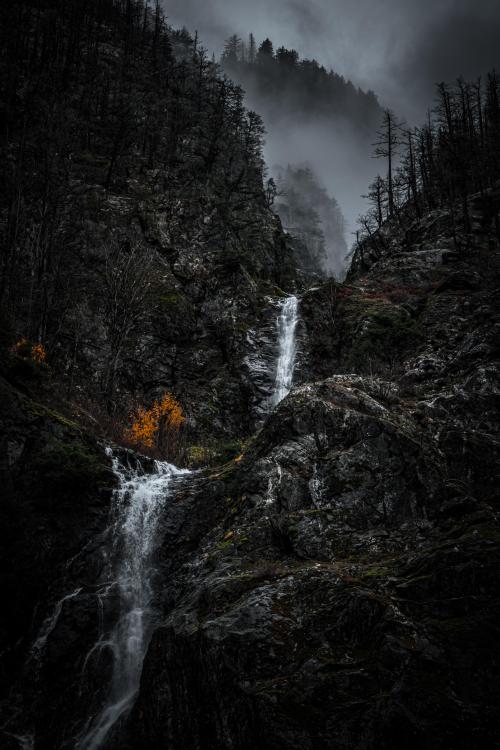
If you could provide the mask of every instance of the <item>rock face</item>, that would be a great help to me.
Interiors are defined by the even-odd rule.
[[[165,542],[165,595],[171,611],[154,635],[144,669],[141,691],[131,721],[132,747],[327,748],[333,743],[342,748],[395,748],[405,744],[415,748],[482,747],[494,743],[498,694],[494,674],[497,665],[498,530],[492,505],[464,494],[462,489],[443,481],[447,472],[431,441],[423,441],[417,425],[403,407],[390,409],[379,400],[378,389],[388,384],[359,378],[339,377],[295,390],[270,419],[238,467],[212,479],[212,493],[202,486],[181,508],[189,519],[183,527],[197,548],[188,553],[167,535]],[[216,506],[225,518],[206,531],[206,512],[217,520]]]
[[[108,459],[99,444],[74,422],[16,389],[2,378],[0,384],[2,452],[1,476],[2,498],[0,510],[3,530],[0,552],[0,576],[6,604],[1,621],[2,658],[1,663],[2,702],[10,694],[10,700],[2,714],[6,732],[1,741],[14,743],[11,732],[16,733],[16,716],[25,714],[19,736],[31,734],[31,716],[37,712],[40,701],[50,695],[56,711],[68,705],[67,695],[55,695],[51,688],[56,673],[59,679],[74,678],[71,655],[92,637],[89,605],[94,605],[83,593],[84,582],[98,578],[103,563],[100,550],[107,527],[109,504],[115,481]]]
[[[476,252],[449,262],[442,250],[446,236],[432,237],[423,223],[415,250],[394,248],[360,276],[353,271],[346,286],[327,283],[305,293],[301,302],[301,365],[296,374],[298,385],[265,420],[240,457],[218,468],[185,477],[161,517],[154,600],[158,619],[145,659],[139,691],[132,711],[113,726],[102,748],[170,748],[176,750],[360,749],[471,750],[497,746],[499,702],[500,534],[498,524],[498,307],[499,249],[486,249],[478,232]],[[90,438],[6,385],[8,450],[6,520],[12,532],[2,555],[16,575],[6,578],[11,613],[4,625],[3,673],[13,686],[4,703],[5,743],[34,734],[36,750],[73,747],[76,733],[102,701],[112,664],[101,661],[87,676],[82,695],[81,671],[100,624],[97,595],[112,478],[106,458]],[[271,360],[274,307],[262,312],[263,327],[247,337],[253,352]],[[33,643],[44,637],[43,658],[33,665]],[[254,387],[264,395],[269,384],[257,374]],[[53,450],[64,450],[68,464],[54,459]],[[80,492],[69,504],[68,481]],[[247,358],[247,379],[257,370]]]
[[[131,747],[214,748],[400,748],[478,748],[496,745],[500,696],[495,676],[498,669],[499,555],[497,474],[499,463],[498,418],[498,252],[486,248],[478,231],[476,253],[451,261],[442,249],[447,233],[434,237],[423,223],[416,247],[393,250],[360,276],[353,272],[346,286],[329,283],[306,294],[300,305],[309,348],[300,378],[314,380],[295,389],[266,422],[239,462],[211,475],[183,497],[175,511],[180,518],[166,534],[163,548],[165,619],[153,638],[144,668],[140,694],[125,733]]]

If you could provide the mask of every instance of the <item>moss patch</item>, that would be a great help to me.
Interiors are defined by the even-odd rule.
[[[58,440],[52,440],[36,457],[33,463],[33,467],[42,480],[44,488],[49,489],[57,494],[68,493],[79,495],[83,493],[105,478],[108,472],[108,467],[103,463],[99,454],[83,443],[78,441],[65,443]]]
[[[343,311],[347,330],[351,344],[347,356],[347,365],[364,372],[371,361],[382,361],[388,363],[401,358],[402,354],[410,349],[417,349],[423,341],[424,337],[417,320],[413,319],[403,307],[384,300],[365,299],[361,296],[356,295],[347,299],[342,302]]]
[[[76,423],[60,413],[45,406],[37,402],[29,401],[27,404],[27,409],[30,414],[36,417],[44,417],[56,421],[64,426],[76,431],[80,432],[80,428]]]

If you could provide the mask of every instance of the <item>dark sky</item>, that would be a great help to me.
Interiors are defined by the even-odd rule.
[[[388,104],[400,114],[417,123],[424,119],[427,107],[432,103],[435,82],[442,80],[452,81],[460,75],[475,77],[493,67],[500,68],[500,0],[163,0],[166,12],[172,24],[199,31],[202,41],[209,51],[218,53],[225,38],[235,32],[245,37],[252,30],[259,40],[269,35],[277,44],[296,48],[302,56],[313,57],[364,87],[374,89],[384,104]]]

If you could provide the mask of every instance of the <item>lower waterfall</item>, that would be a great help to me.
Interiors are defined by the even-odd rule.
[[[290,296],[280,302],[277,323],[279,352],[274,390],[271,400],[271,405],[275,406],[287,396],[292,386],[297,352],[296,335],[296,330],[299,319],[299,299],[295,296]]]
[[[89,719],[76,742],[77,750],[96,750],[101,746],[113,726],[132,705],[138,691],[143,664],[150,638],[154,613],[152,609],[154,569],[153,556],[158,544],[158,531],[163,509],[168,500],[173,480],[181,475],[190,473],[165,462],[156,461],[154,473],[146,474],[126,466],[108,449],[119,485],[114,493],[112,549],[108,551],[109,559],[106,583],[99,595],[101,605],[105,610],[107,597],[119,599],[119,612],[114,625],[106,632],[104,628],[100,638],[88,656],[101,649],[110,649],[113,657],[113,671],[107,699],[101,710]]]

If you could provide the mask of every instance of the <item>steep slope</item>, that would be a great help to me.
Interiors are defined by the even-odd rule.
[[[165,389],[174,392],[188,413],[188,441],[194,443],[243,437],[253,429],[252,416],[243,405],[257,397],[240,367],[248,352],[246,332],[258,321],[268,295],[279,295],[278,287],[293,286],[294,272],[280,225],[267,206],[263,183],[262,122],[244,109],[241,89],[222,79],[188,34],[173,31],[142,2],[24,2],[2,6],[0,77],[4,115],[0,230],[4,247],[1,263],[0,310],[12,344],[24,337],[43,346],[60,393],[89,410],[97,419],[124,421],[136,402],[148,403]]]
[[[248,49],[246,43],[233,35],[227,41],[221,62],[225,70],[246,89],[252,101],[260,102],[273,125],[284,117],[296,115],[303,121],[316,121],[324,118],[333,121],[345,120],[357,132],[369,137],[372,128],[377,127],[382,113],[380,105],[373,91],[364,92],[342,76],[326,68],[315,60],[301,59],[295,50],[281,47],[275,51],[271,39],[264,40],[257,50]]]
[[[311,167],[330,195],[337,200],[351,232],[364,205],[360,198],[373,176],[372,146],[383,114],[382,107],[373,91],[363,91],[334,71],[328,70],[316,60],[301,59],[295,50],[275,47],[270,39],[264,40],[257,51],[234,36],[228,40],[221,62],[224,71],[245,90],[247,104],[264,118],[267,132],[265,155],[273,176],[278,177],[275,165],[300,167],[306,164]],[[333,242],[330,246],[329,270],[345,270],[344,255]]]
[[[138,697],[130,715],[114,726],[102,747],[235,748],[353,748],[476,749],[495,746],[498,729],[499,547],[497,474],[500,460],[498,432],[498,290],[500,254],[478,208],[473,250],[461,258],[445,249],[449,239],[445,216],[438,229],[428,217],[415,228],[416,246],[401,248],[396,234],[388,252],[360,276],[354,267],[348,285],[327,284],[306,293],[299,306],[311,352],[296,377],[311,380],[295,388],[274,411],[240,457],[220,468],[191,475],[180,486],[162,515],[158,556],[156,606],[159,617],[145,660]],[[69,567],[57,586],[69,593],[82,586],[84,593],[66,601],[50,637],[42,674],[29,690],[22,675],[12,695],[37,696],[8,725],[21,735],[23,726],[35,732],[37,748],[65,747],[88,710],[88,693],[78,695],[90,643],[76,640],[82,624],[90,635],[98,628],[99,616],[93,596],[100,574],[93,552],[82,550],[78,566]],[[85,674],[89,692],[98,687],[104,664]],[[348,372],[361,350],[364,375]],[[64,669],[70,646],[73,670]]]
[[[141,745],[183,747],[345,748],[479,748],[496,745],[498,728],[499,559],[498,512],[499,323],[498,292],[500,254],[476,201],[475,250],[461,259],[445,250],[449,237],[444,220],[437,236],[430,220],[420,222],[414,248],[399,249],[396,236],[390,251],[361,276],[353,272],[349,286],[329,285],[306,294],[301,307],[311,341],[310,375],[345,368],[363,351],[365,375],[339,375],[296,388],[267,422],[240,463],[221,471],[180,503],[164,542],[167,619],[154,635],[135,712],[131,718],[132,747]],[[376,375],[391,368],[392,382]],[[328,351],[332,365],[320,359]]]
[[[342,279],[345,274],[345,267],[348,251],[345,235],[346,224],[338,203],[321,185],[313,171],[308,167],[293,168],[289,165],[286,170],[275,166],[277,195],[274,205],[274,209],[282,221],[284,228],[294,238],[298,259],[306,269],[322,276],[327,275]]]

